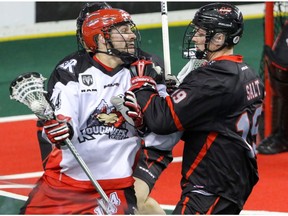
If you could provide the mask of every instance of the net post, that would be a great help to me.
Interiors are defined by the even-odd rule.
[[[266,63],[264,63],[265,65],[264,70],[265,88],[266,94],[264,100],[264,136],[267,137],[271,134],[272,130],[272,95],[271,86],[269,78],[268,68]],[[266,10],[265,11],[265,45],[267,45],[271,47],[273,46],[274,38],[274,13],[273,15],[274,9],[274,2],[266,2],[265,5]]]

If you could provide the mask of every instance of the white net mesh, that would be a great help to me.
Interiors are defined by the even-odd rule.
[[[44,81],[46,80],[42,75],[35,72],[34,72],[19,76],[15,81],[13,81],[10,87],[10,98],[20,102],[28,106],[32,111],[35,114],[40,118],[43,119],[51,119],[54,117],[53,114],[53,110],[49,103],[47,101],[45,97],[46,92],[44,89]]]
[[[203,59],[191,58],[187,63],[181,70],[178,74],[177,77],[178,81],[179,79],[180,84],[188,74],[192,71],[198,68],[199,67],[204,66],[207,62],[207,60]]]

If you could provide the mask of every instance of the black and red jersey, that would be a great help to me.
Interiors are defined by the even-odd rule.
[[[187,75],[176,91],[170,96],[163,98],[150,91],[140,91],[136,93],[139,104],[143,109],[145,122],[152,132],[163,134],[168,134],[178,130],[185,131],[182,138],[185,142],[183,156],[181,185],[184,193],[194,190],[204,191],[224,197],[231,201],[236,203],[242,208],[253,187],[258,180],[257,164],[254,149],[258,127],[258,121],[262,111],[262,104],[264,96],[264,86],[262,81],[256,73],[246,64],[242,60],[242,56],[235,55],[231,56],[223,56],[210,62],[205,66],[198,68]]]

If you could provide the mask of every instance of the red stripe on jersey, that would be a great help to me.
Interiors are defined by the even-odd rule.
[[[142,111],[144,114],[145,111],[148,107],[151,102],[152,98],[157,95],[159,95],[155,93],[151,95],[150,96],[150,97],[145,106],[143,107]]]
[[[147,158],[145,160],[148,168],[149,168],[157,161],[157,162],[163,160],[164,156],[159,156],[161,157],[157,158],[157,160],[153,160],[153,161],[149,163],[148,160],[149,162],[150,156],[149,158],[149,153],[147,149],[143,149],[143,153],[145,154],[145,158]]]
[[[114,69],[102,63],[96,56],[95,54],[93,57],[93,58],[95,61],[104,67],[106,71],[110,72]]]
[[[213,204],[211,206],[207,212],[206,215],[211,215],[214,209],[220,198],[221,197],[217,197],[217,198]]]
[[[173,104],[171,98],[172,97],[167,97],[165,98],[168,105],[170,109],[172,116],[173,119],[176,126],[179,131],[183,131],[184,129],[175,111],[174,110]]]
[[[160,156],[160,158],[159,156],[157,160],[155,161],[160,162],[164,159],[164,156]]]
[[[159,156],[161,157],[158,157],[156,161],[152,161],[150,164],[146,163],[148,164],[148,168],[149,168],[156,162],[161,162],[164,158],[164,156]]]
[[[210,132],[210,133],[207,138],[205,143],[195,159],[193,164],[191,165],[189,170],[186,174],[186,179],[190,178],[189,177],[194,171],[198,165],[202,160],[205,156],[207,152],[216,138],[218,134],[219,133],[214,132]]]
[[[143,149],[143,153],[145,154],[146,160],[145,159],[148,168],[152,168],[150,167],[153,166],[155,162],[161,162],[164,158],[164,156],[163,155],[158,157],[157,160],[152,160],[152,162],[148,163],[150,162],[148,162],[150,158],[149,155],[149,151],[147,149]]]
[[[184,200],[182,209],[181,210],[181,214],[184,215],[185,213],[185,209],[186,211],[187,204],[189,201],[189,197],[186,196]]]
[[[243,56],[239,55],[223,55],[225,56],[221,56],[214,59],[212,60],[215,61],[226,60],[234,62],[241,63],[243,62]]]
[[[147,149],[143,149],[143,152],[145,156],[146,160],[146,163],[148,167],[148,158],[149,160],[148,150]]]

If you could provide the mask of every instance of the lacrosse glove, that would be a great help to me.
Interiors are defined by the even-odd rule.
[[[149,76],[153,78],[156,82],[158,84],[165,83],[164,81],[164,77],[162,68],[159,66],[155,66],[155,64],[150,60],[145,60],[144,58],[133,62],[130,66],[130,72],[132,77],[141,76],[139,77],[145,76]]]
[[[139,90],[148,90],[157,92],[156,87],[157,84],[165,84],[165,80],[164,79],[162,70],[160,66],[155,66],[153,62],[150,60],[141,59],[131,64],[130,69],[131,77],[132,75],[131,81],[132,87],[128,90],[135,92]]]
[[[128,90],[129,91],[125,92],[125,96],[120,96],[122,95],[117,96],[113,96],[110,101],[122,115],[127,122],[131,125],[135,127],[138,133],[138,135],[143,136],[148,132],[147,128],[144,124],[143,115],[141,108],[138,103],[135,95],[133,92]]]
[[[60,145],[64,145],[64,141],[68,138],[70,139],[72,138],[74,133],[73,130],[72,126],[68,122],[72,119],[69,117],[67,117],[60,114],[56,116],[56,119],[50,120],[45,121],[43,126],[45,134],[47,135],[47,137],[51,143],[56,144],[56,145],[59,149]]]
[[[179,85],[179,81],[176,76],[168,74],[165,79],[166,89],[167,87],[167,93],[170,95],[176,90],[178,85]]]

